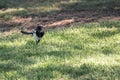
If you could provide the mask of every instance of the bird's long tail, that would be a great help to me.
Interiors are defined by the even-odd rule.
[[[32,32],[31,32],[22,31],[20,32],[27,35],[32,34],[34,33]]]

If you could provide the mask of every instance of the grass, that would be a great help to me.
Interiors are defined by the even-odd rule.
[[[88,23],[79,25],[72,25],[70,28],[58,29],[51,30],[46,32],[45,36],[44,36],[39,45],[35,45],[35,43],[32,37],[30,36],[23,35],[17,32],[14,33],[8,36],[2,35],[6,33],[5,32],[1,33],[0,38],[0,80],[118,80],[120,79],[119,74],[120,76],[120,51],[119,53],[120,47],[119,48],[120,40],[120,34],[119,30],[120,22],[118,21],[98,21],[100,22]]]
[[[40,0],[33,0],[35,1],[29,0],[21,0],[23,1],[19,0],[3,0],[5,1],[0,1],[0,9],[4,8],[8,9],[3,12],[4,11],[0,11],[0,18],[7,21],[12,19],[12,18],[17,16],[18,17],[33,17],[37,16],[38,17],[52,15],[60,11],[69,10],[100,10],[98,11],[107,10],[117,10],[117,9],[119,10],[120,8],[119,3],[120,5],[120,1],[118,0],[114,1],[116,0],[97,0],[99,1],[94,0],[88,1],[90,0],[70,0],[66,1],[54,0],[44,0],[46,1]]]
[[[0,80],[118,80],[120,79],[119,74],[120,76],[120,46],[119,48],[120,42],[120,21],[114,21],[110,20],[112,21],[100,21],[88,23],[71,25],[71,27],[69,28],[63,28],[55,29],[47,31],[45,35],[39,44],[40,45],[36,45],[35,42],[31,36],[22,35],[18,30],[16,30],[19,26],[14,25],[12,26],[17,28],[1,32],[0,33]],[[109,11],[120,10],[120,5],[119,7],[120,1],[118,0],[90,0],[70,0],[66,1],[54,0],[33,0],[35,1],[27,0],[3,0],[5,1],[0,0],[0,9],[4,10],[0,10],[0,19],[7,21],[9,21],[14,17],[32,17],[32,18],[36,17],[40,18],[43,16],[50,16],[60,11],[73,10],[84,10],[82,11],[97,10],[101,11],[104,10]],[[6,10],[3,9],[5,8]]]

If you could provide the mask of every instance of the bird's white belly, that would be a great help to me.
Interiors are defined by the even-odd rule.
[[[33,33],[33,36],[36,41],[40,39],[39,38],[36,34],[37,33]]]

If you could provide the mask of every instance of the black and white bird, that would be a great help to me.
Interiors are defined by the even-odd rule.
[[[45,32],[44,31],[44,27],[42,26],[37,26],[37,28],[32,32],[21,31],[21,33],[29,35],[30,34],[32,34],[36,42],[37,45],[39,43],[41,38],[43,37]]]

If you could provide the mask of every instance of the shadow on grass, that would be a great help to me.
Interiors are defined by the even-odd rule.
[[[118,21],[103,21],[105,22],[102,21],[98,23],[100,25],[95,26],[99,28],[100,27],[102,29],[103,27],[103,30],[99,30],[94,32],[94,33],[91,34],[91,36],[94,36],[92,37],[102,39],[106,38],[111,37],[120,33],[120,22]],[[93,25],[90,25],[91,28]],[[115,28],[117,29],[112,29]],[[88,27],[89,27],[89,26],[88,25]],[[94,28],[94,27],[93,26],[93,28]]]
[[[117,52],[112,48],[110,47],[112,46],[105,46],[100,49],[102,49],[102,53],[106,55],[116,54],[115,53]]]
[[[115,0],[108,0],[100,1],[102,0],[95,1],[97,0],[90,0],[92,1],[88,0],[82,0],[72,3],[66,3],[62,5],[62,10],[113,10],[117,8],[119,8],[120,10],[120,4],[119,6],[120,1],[119,0],[113,1]]]
[[[120,22],[118,21],[103,21],[99,22],[99,23],[101,27],[111,28],[116,27],[116,28],[120,28]]]
[[[31,0],[26,0],[28,1],[24,0],[20,1],[22,0],[14,0],[8,1],[10,0],[3,0],[5,1],[0,1],[0,9],[3,8],[17,8],[22,7],[26,8],[31,7],[35,7],[39,5],[40,3],[41,5],[39,6],[46,6],[43,4],[49,4],[57,2],[60,2],[60,0],[44,0],[46,1],[42,0],[33,0],[35,1]]]
[[[120,33],[120,30],[113,31],[105,30],[107,31],[103,31],[97,32],[92,34],[92,36],[96,38],[103,39],[109,37],[111,37],[115,35]]]
[[[106,66],[104,69],[103,66],[97,66],[93,64],[83,64],[79,67],[75,67],[64,65],[58,65],[60,66],[53,65],[49,65],[43,68],[34,68],[27,72],[24,73],[27,74],[26,77],[28,80],[37,79],[53,79],[57,77],[58,76],[59,78],[63,78],[64,80],[64,76],[65,77],[69,79],[77,79],[75,80],[84,79],[91,79],[89,80],[98,79],[102,79],[106,77],[111,78],[109,77],[115,78],[119,78],[119,75],[117,74],[120,74],[119,72],[120,70],[119,71],[120,66],[114,66],[110,68],[112,70],[107,70],[110,69]],[[115,74],[115,76],[113,75],[111,74]],[[56,75],[58,74],[61,76]],[[97,71],[97,75],[96,73]]]
[[[11,62],[9,63],[0,63],[0,72],[4,72],[15,71],[21,69],[19,65],[15,65]]]
[[[10,0],[3,0],[5,1],[0,1],[1,9],[2,7],[5,8],[17,8],[21,7],[25,8],[30,7],[36,7],[41,6],[45,7],[43,6],[48,6],[56,3],[60,3],[59,6],[60,8],[61,6],[62,10],[92,10],[90,9],[94,10],[98,9],[96,10],[103,10],[105,9],[110,10],[108,9],[112,10],[110,9],[120,8],[120,4],[119,6],[120,1],[119,0],[113,1],[115,0],[103,0],[105,1],[97,0],[99,1],[93,0],[92,1],[86,0],[71,1],[69,0],[65,1],[55,0],[44,0],[46,1],[40,0],[34,0],[36,1],[29,0],[25,1],[27,0],[21,0],[23,1],[18,0],[14,0],[8,1]]]
[[[74,9],[75,13],[77,11],[85,11],[96,10],[94,11],[100,10],[100,12],[103,10],[109,11],[107,13],[105,12],[104,14],[108,15],[106,14],[110,15],[109,12],[110,10],[110,13],[114,13],[112,11],[116,10],[117,7],[118,11],[116,12],[119,12],[120,6],[119,4],[120,2],[119,0],[113,1],[115,0],[108,0],[100,1],[100,0],[98,1],[94,0],[90,1],[88,0],[72,1],[72,2],[68,0],[68,1],[51,0],[41,1],[42,0],[38,1],[37,0],[35,1],[29,2],[29,0],[27,1],[10,1],[6,0],[9,5],[8,4],[8,8],[24,8],[24,10],[22,11],[17,11],[9,13],[1,14],[1,16],[4,16],[10,14],[14,16],[19,16],[24,17],[31,16],[35,17],[33,16],[37,16],[39,17],[40,15],[45,16],[47,16],[55,12],[60,13],[58,12],[68,11],[72,11],[72,13]],[[47,7],[45,6],[49,7],[53,6],[56,5],[56,7],[60,8],[60,10],[56,10],[44,11],[44,8],[42,12],[41,10],[42,10],[41,8],[39,12],[35,10],[38,6],[38,8],[41,7]],[[33,13],[31,13],[32,10],[35,12]],[[30,8],[34,8],[34,9],[31,10]],[[118,16],[119,14],[116,13]],[[58,5],[55,4],[58,3]],[[115,13],[113,14],[114,16],[115,14]],[[98,17],[98,16],[99,15],[95,16]],[[4,2],[3,0],[2,2]],[[11,3],[13,4],[10,4]]]

